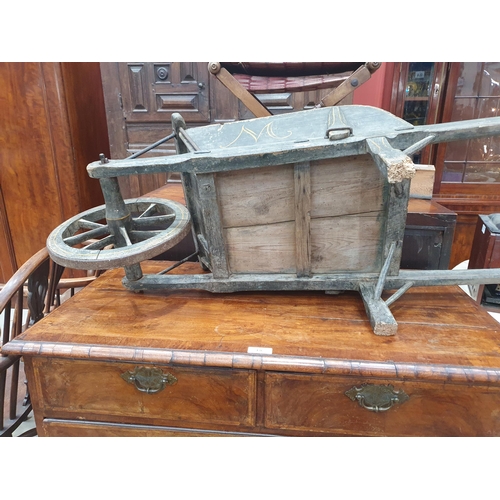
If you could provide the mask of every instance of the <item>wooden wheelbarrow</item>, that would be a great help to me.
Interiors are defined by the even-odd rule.
[[[237,122],[186,129],[184,121],[177,113],[172,119],[178,155],[143,159],[109,160],[103,157],[87,167],[89,175],[100,180],[106,204],[78,215],[53,230],[47,242],[50,255],[57,263],[75,268],[94,269],[125,268],[124,285],[131,290],[202,289],[217,292],[290,290],[359,291],[375,333],[379,335],[394,335],[398,326],[388,307],[412,286],[463,284],[488,284],[500,282],[500,269],[452,271],[399,270],[411,179],[416,170],[409,156],[430,144],[458,140],[500,135],[500,117],[416,127],[382,110],[366,106],[342,106],[322,108]],[[187,208],[173,201],[147,198],[123,201],[116,177],[157,172],[181,172]],[[142,274],[140,262],[160,254],[184,238],[191,230],[194,237],[199,261],[205,273],[190,275],[168,275],[169,269],[156,275]],[[396,290],[386,301],[382,299],[382,290]]]

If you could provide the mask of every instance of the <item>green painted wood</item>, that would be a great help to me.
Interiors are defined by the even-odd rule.
[[[218,293],[228,293],[240,291],[278,291],[305,290],[328,291],[342,290],[359,291],[360,283],[371,283],[375,286],[379,278],[379,273],[337,273],[331,274],[313,275],[309,277],[299,278],[292,274],[243,274],[233,275],[229,278],[214,278],[212,274],[195,274],[187,276],[175,275],[146,275],[140,280],[134,283],[124,282],[125,287],[134,290],[189,289],[200,289]],[[412,281],[414,286],[437,286],[479,284],[495,284],[500,282],[500,269],[480,269],[476,270],[401,270],[397,277],[390,277],[385,281],[384,290],[395,290]]]
[[[381,298],[376,296],[376,291],[373,284],[364,283],[360,283],[359,291],[363,301],[368,318],[375,334],[383,336],[391,336],[397,334],[397,323],[387,305]]]
[[[142,275],[129,269],[123,284],[133,290],[202,289],[220,293],[259,290],[355,290],[361,293],[369,317],[377,334],[390,335],[395,333],[397,324],[380,295],[382,289],[401,289],[392,302],[407,289],[410,282],[414,286],[499,283],[500,270],[434,271],[400,271],[401,252],[409,197],[410,180],[414,173],[414,165],[408,156],[429,144],[500,135],[500,117],[415,127],[385,111],[367,106],[345,106],[336,108],[322,108],[243,121],[192,128],[187,132],[184,120],[178,113],[172,116],[172,127],[176,134],[177,155],[173,156],[94,162],[87,167],[90,177],[100,178],[105,188],[107,179],[114,183],[119,176],[180,171],[201,263],[213,274],[183,276],[173,275]],[[351,159],[360,155],[372,155],[375,169],[379,168],[385,183],[383,189],[383,209],[380,215],[382,230],[375,268],[379,272],[333,272],[326,274],[311,274],[310,218],[311,196],[309,165],[318,160],[340,159],[344,169]],[[288,169],[294,164],[294,194],[291,201],[294,213],[295,235],[293,251],[297,265],[296,273],[284,274],[283,270],[266,274],[260,272],[252,273],[239,269],[237,274],[231,274],[217,191],[217,176],[239,170],[273,167]],[[128,245],[126,234],[120,244],[129,246],[116,249],[121,258],[112,262],[128,266],[160,253],[162,249],[156,244],[164,235],[151,233],[151,239],[140,225],[129,229],[144,242]],[[80,260],[79,253],[73,249],[63,255],[53,255],[54,260],[76,267],[74,260]],[[106,253],[99,248],[90,248],[102,269],[111,262],[102,258]],[[145,251],[132,254],[131,249],[142,243]],[[95,223],[97,219],[84,212],[82,219]],[[330,164],[331,176],[335,180],[335,168]],[[49,238],[49,249],[57,242]],[[276,259],[283,258],[283,253],[276,252]],[[72,230],[75,223],[73,219],[68,223]],[[89,268],[87,260],[82,266]],[[362,233],[353,237],[363,238]]]
[[[500,135],[500,117],[489,118],[415,127],[383,110],[366,106],[343,106],[342,111],[345,121],[354,131],[349,138],[333,141],[326,138],[330,110],[325,108],[223,124],[190,129],[189,135],[201,150],[182,155],[128,160],[111,160],[105,166],[96,161],[88,166],[89,176],[97,178],[119,176],[141,173],[179,172],[204,173],[247,168],[254,168],[370,153],[366,139],[386,138],[391,147],[400,150],[406,149],[432,135],[431,144],[474,138]]]
[[[203,215],[204,225],[205,230],[203,236],[206,241],[208,253],[210,257],[212,271],[215,278],[228,278],[230,273],[228,265],[219,204],[218,205],[217,190],[215,182],[214,174],[200,174],[197,176],[198,184],[198,197],[200,204],[200,209]]]

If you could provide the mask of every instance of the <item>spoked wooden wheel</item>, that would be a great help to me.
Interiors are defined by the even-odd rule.
[[[184,206],[174,201],[154,198],[141,198],[132,200],[125,200],[125,205],[130,214],[127,220],[112,224],[106,220],[106,204],[81,213],[58,226],[50,235],[47,241],[47,248],[52,259],[58,264],[77,269],[106,269],[131,265],[156,256],[172,247],[180,241],[189,233],[191,226],[189,212]]]

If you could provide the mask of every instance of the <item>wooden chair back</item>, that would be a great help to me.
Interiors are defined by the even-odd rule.
[[[43,248],[22,265],[0,291],[0,347],[12,340],[41,319],[61,303],[61,290],[70,290],[71,296],[75,289],[86,286],[94,277],[60,280],[65,268],[58,265],[50,259],[47,249]],[[24,380],[24,372],[21,356],[0,355],[0,437],[10,437],[28,417],[32,409],[27,385]],[[31,436],[36,435],[36,428],[31,428],[20,435]]]
[[[294,92],[316,90],[328,88],[333,90],[321,100],[316,106],[334,106],[368,80],[375,71],[380,68],[381,63],[375,62],[366,63],[346,62],[286,62],[280,63],[260,62],[211,62],[208,67],[209,71],[227,88],[257,117],[269,116],[273,114],[253,95],[258,93]]]

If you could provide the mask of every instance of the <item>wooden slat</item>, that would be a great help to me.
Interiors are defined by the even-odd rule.
[[[410,186],[410,181],[415,172],[415,167],[411,159],[402,152],[392,147],[384,136],[379,138],[367,139],[366,143],[369,152],[372,156],[376,165],[388,182],[389,194],[387,209],[387,220],[383,256],[384,260],[389,253],[392,243],[396,242],[396,248],[389,269],[388,275],[397,275],[399,271],[408,205]]]
[[[349,271],[364,272],[374,272],[380,267],[379,258],[380,248],[381,228],[380,213],[371,213],[339,217],[315,219],[311,219],[311,269],[313,273],[323,273]]]
[[[293,202],[294,194],[294,170],[292,165],[285,165],[258,169],[224,172],[217,174],[217,189],[221,210],[222,223],[224,228],[270,224],[294,220],[295,215]]]
[[[365,213],[383,210],[383,194],[384,180],[382,175],[374,163],[370,155],[362,155],[351,158],[338,158],[311,162],[311,218]]]
[[[322,99],[323,106],[333,106],[340,102],[344,98],[351,93],[358,87],[370,79],[371,73],[367,67],[364,64],[353,73],[339,86]],[[359,81],[355,86],[350,84],[355,80]]]
[[[337,270],[375,271],[377,258],[380,251],[381,224],[379,220],[383,207],[384,178],[369,155],[361,155],[349,164],[343,159],[331,159],[312,163],[310,168],[306,168],[307,163],[296,166],[281,166],[221,173],[217,175],[217,187],[223,227],[232,231],[225,231],[230,257],[230,267],[233,272],[287,272],[296,272],[303,276],[310,275],[311,259],[310,219],[319,219],[314,222],[315,238],[314,272],[331,272]],[[275,224],[295,221],[295,240],[289,249],[286,244],[291,236],[290,225]],[[345,219],[346,214],[358,215],[356,219]],[[355,247],[361,252],[358,257],[351,249]],[[295,250],[296,265],[290,261]],[[342,215],[337,222],[330,219]]]
[[[276,77],[266,77],[250,75],[235,74],[234,77],[242,87],[250,92],[257,93],[299,92],[336,88],[348,79],[349,73],[329,75],[319,75]]]
[[[11,384],[10,391],[9,414],[9,418],[12,420],[16,418],[17,410],[17,400],[18,388],[19,372],[20,364],[18,359],[12,366],[11,371]],[[17,292],[13,325],[12,338],[19,336],[22,330],[23,320],[23,288],[21,287]]]
[[[16,360],[11,369],[11,384],[10,391],[9,414],[9,418],[12,420],[16,419],[17,415],[18,401],[18,387],[19,379],[20,363],[20,359]]]
[[[311,192],[310,167],[309,162],[303,162],[295,165],[294,170],[295,200],[295,234],[296,272],[298,277],[310,276],[311,272],[311,236],[310,232]]]
[[[224,68],[221,68],[215,75],[218,80],[227,88],[257,117],[271,116],[271,113],[247,90]]]
[[[402,247],[404,235],[407,214],[410,184],[410,180],[405,178],[401,183],[389,184],[390,188],[390,193],[387,217],[387,222],[385,234],[384,252],[383,255],[384,259],[388,255],[392,242],[396,242],[396,249],[393,256],[392,261],[389,267],[388,275],[396,275],[399,273],[402,251]]]
[[[222,226],[219,206],[217,196],[215,178],[215,174],[200,174],[197,176],[200,208],[203,214],[205,235],[207,241],[211,260],[212,270],[214,277],[219,278],[229,277],[229,271],[226,254],[226,250],[222,230]]]
[[[228,228],[224,230],[228,250],[229,266],[233,273],[296,273],[295,258],[295,225],[293,221],[249,227]]]
[[[6,386],[6,377],[7,373],[6,370],[1,372],[0,373],[0,403],[1,401],[0,408],[0,429],[4,429],[4,417],[5,419],[4,412],[5,390]]]

